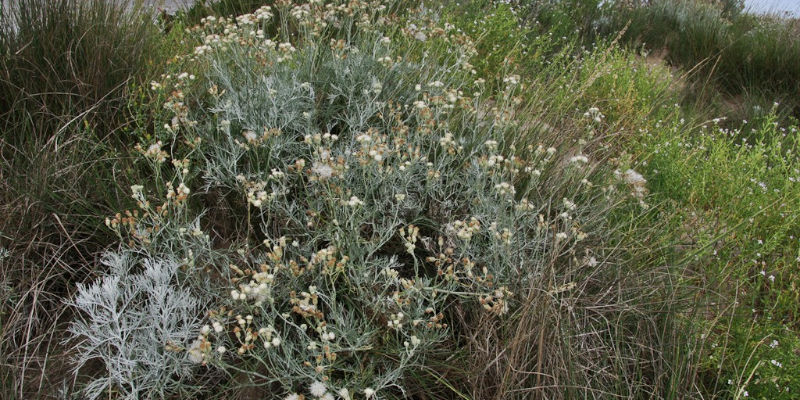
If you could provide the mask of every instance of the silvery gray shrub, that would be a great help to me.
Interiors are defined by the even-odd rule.
[[[207,18],[195,32],[201,42],[184,67],[151,86],[168,94],[164,107],[167,113],[152,142],[139,145],[140,157],[153,167],[153,180],[131,188],[139,208],[136,218],[115,217],[106,223],[119,234],[128,251],[147,251],[144,272],[133,272],[129,254],[110,257],[111,272],[97,283],[81,287],[74,303],[83,317],[71,330],[81,341],[78,366],[99,357],[110,374],[92,381],[85,390],[94,397],[113,387],[130,398],[180,392],[182,379],[195,368],[214,368],[263,388],[272,398],[400,398],[409,396],[409,380],[431,362],[448,363],[452,344],[462,339],[449,318],[457,307],[501,319],[523,305],[519,293],[532,290],[547,298],[553,313],[574,313],[582,299],[572,289],[600,287],[595,273],[606,254],[593,230],[604,213],[619,200],[613,184],[598,180],[580,142],[562,150],[539,143],[516,143],[514,138],[532,123],[516,112],[523,83],[517,75],[503,76],[498,90],[488,93],[486,82],[472,77],[470,40],[451,27],[433,22],[396,26],[387,20],[386,1],[320,2],[262,9],[231,19]],[[577,329],[593,333],[604,318],[576,316]],[[606,350],[606,338],[576,333],[585,347]],[[207,293],[210,306],[203,309],[190,292]],[[273,40],[265,36],[272,28],[279,32]],[[164,351],[167,344],[183,351]]]
[[[99,360],[105,369],[83,388],[82,398],[96,399],[111,389],[125,399],[164,398],[166,393],[177,392],[183,380],[192,375],[192,365],[184,348],[188,347],[199,328],[202,304],[182,283],[178,276],[178,263],[163,259],[141,258],[131,253],[107,253],[103,262],[110,270],[91,285],[79,285],[77,294],[72,303],[79,315],[69,329],[75,340],[76,370]]]

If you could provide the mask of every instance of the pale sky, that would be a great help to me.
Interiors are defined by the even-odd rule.
[[[800,17],[800,0],[744,0],[746,9],[756,13],[762,13],[775,12],[782,13],[788,11],[795,17]]]

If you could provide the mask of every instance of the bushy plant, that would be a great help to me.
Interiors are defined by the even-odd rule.
[[[103,262],[110,270],[95,283],[87,285],[78,285],[78,292],[72,304],[80,314],[69,328],[76,341],[76,370],[97,361],[105,368],[82,389],[82,398],[95,399],[106,393],[116,393],[123,399],[164,398],[168,394],[186,390],[180,383],[192,374],[192,364],[185,349],[190,347],[193,334],[199,329],[202,302],[196,298],[178,275],[179,263],[162,258],[137,260],[135,255],[108,253]]]
[[[395,14],[396,2],[282,3],[233,18],[207,17],[194,32],[201,42],[184,60],[187,69],[166,75],[151,88],[166,95],[166,116],[137,148],[139,161],[153,171],[152,179],[131,187],[138,208],[106,220],[127,247],[167,260],[179,260],[186,282],[209,282],[213,299],[206,320],[186,354],[187,359],[230,375],[229,385],[235,390],[256,386],[264,396],[292,398],[402,398],[427,393],[441,398],[468,391],[474,396],[527,397],[533,392],[556,397],[588,395],[598,390],[612,390],[632,396],[662,391],[662,366],[649,363],[660,330],[672,314],[666,292],[671,270],[645,265],[631,269],[618,249],[614,221],[606,218],[611,212],[639,213],[645,206],[646,180],[633,170],[616,174],[592,160],[586,136],[602,113],[591,108],[571,137],[534,133],[521,105],[526,84],[517,74],[501,77],[495,90],[473,76],[474,41],[450,24],[439,25],[428,9],[413,24]],[[510,348],[509,356],[489,358],[504,345]],[[486,359],[487,367],[479,372],[471,357]],[[665,318],[648,317],[657,309]],[[483,335],[492,345],[480,347]]]

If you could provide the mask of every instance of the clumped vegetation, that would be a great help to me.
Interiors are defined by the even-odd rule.
[[[799,385],[797,268],[800,252],[797,133],[787,96],[799,82],[788,56],[798,40],[789,21],[741,15],[736,4],[673,2],[601,6],[596,1],[419,3],[389,1],[223,1],[200,4],[169,18],[99,1],[23,1],[3,11],[2,60],[2,148],[0,228],[0,398],[261,398],[292,399],[495,398],[795,398]],[[759,107],[721,108],[743,93]],[[651,51],[668,49],[659,60],[640,53],[642,43]]]
[[[99,267],[96,255],[116,241],[112,233],[101,229],[104,216],[128,203],[119,188],[125,183],[128,175],[125,148],[133,143],[125,136],[131,121],[127,106],[130,97],[140,85],[165,66],[169,52],[174,51],[151,18],[138,8],[130,9],[103,1],[55,0],[22,0],[3,3],[0,26],[0,228],[0,242],[3,253],[0,292],[2,299],[0,346],[2,398],[29,398],[30,394],[61,386],[66,369],[63,359],[65,328],[72,314],[65,305],[78,283],[94,277]]]
[[[627,24],[625,39],[633,44],[639,44],[658,54],[669,62],[691,72],[699,82],[704,83],[697,88],[701,95],[714,100],[714,90],[703,94],[709,83],[723,91],[728,102],[743,103],[749,108],[756,105],[768,109],[773,101],[781,102],[781,113],[800,117],[800,105],[796,100],[800,78],[800,66],[796,61],[800,56],[800,26],[796,20],[788,20],[774,16],[754,15],[741,12],[741,5],[731,2],[719,3],[681,0],[677,1],[655,1],[616,11],[613,15],[618,27]],[[733,109],[735,115],[750,111]]]

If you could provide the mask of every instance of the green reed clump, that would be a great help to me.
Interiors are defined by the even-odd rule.
[[[163,61],[159,60],[160,32],[151,15],[137,8],[127,9],[127,5],[103,1],[58,0],[54,1],[32,0],[21,0],[3,9],[1,53],[2,73],[0,77],[0,112],[7,139],[32,135],[46,137],[67,122],[85,120],[103,124],[105,129],[113,129],[114,115],[120,116],[124,101],[121,97],[127,83],[143,79],[163,65]],[[19,127],[30,120],[35,126],[34,132],[27,132]]]
[[[0,18],[0,226],[0,245],[7,254],[0,267],[4,290],[0,291],[2,335],[0,339],[0,398],[29,398],[48,393],[64,376],[66,347],[60,343],[67,334],[62,328],[67,317],[63,299],[70,296],[76,283],[91,277],[102,268],[95,259],[114,240],[114,236],[102,231],[103,215],[132,203],[115,188],[132,172],[124,154],[125,143],[131,141],[124,133],[132,119],[128,106],[132,89],[160,73],[176,46],[175,35],[163,36],[155,18],[142,8],[116,2],[68,0],[21,0],[4,3]]]

